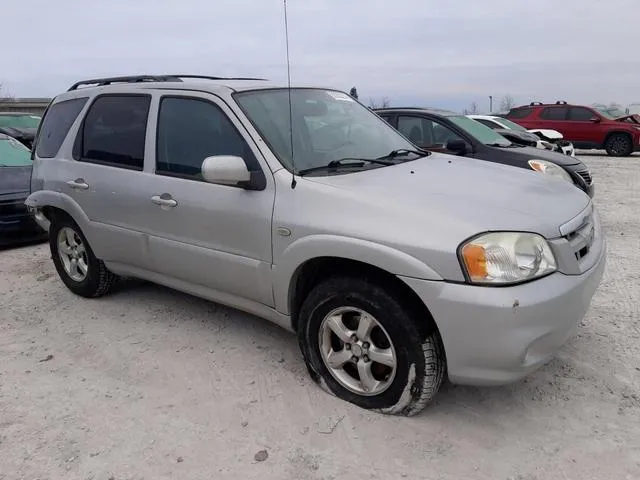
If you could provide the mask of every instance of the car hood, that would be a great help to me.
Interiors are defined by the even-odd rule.
[[[614,120],[620,122],[633,123],[640,124],[640,115],[638,114],[629,114],[631,115],[627,115],[620,117],[619,117]]]
[[[510,152],[511,156],[515,159],[521,160],[523,164],[532,159],[537,159],[549,161],[561,166],[570,166],[582,163],[579,159],[560,153],[549,150],[532,147],[518,147],[510,148],[490,147]]]
[[[345,200],[349,198],[366,207],[360,214],[375,215],[376,211],[389,213],[389,216],[380,216],[379,221],[391,222],[392,218],[409,217],[412,221],[403,226],[409,230],[421,218],[440,231],[448,226],[457,225],[451,230],[459,230],[462,236],[474,235],[481,231],[494,230],[514,230],[535,231],[553,239],[560,235],[560,226],[575,217],[586,207],[590,200],[586,194],[565,181],[551,178],[524,169],[461,157],[439,154],[433,154],[429,157],[388,167],[377,168],[350,174],[303,178],[308,181],[341,190]],[[343,203],[344,212],[349,209],[348,203]],[[351,222],[357,223],[358,219],[352,218]]]
[[[563,135],[559,132],[555,130],[549,129],[529,129],[528,132],[534,134],[539,133],[545,137],[550,140],[558,140],[563,139]]]
[[[14,137],[19,137],[27,139],[34,139],[37,132],[37,128],[13,127],[2,127],[0,130]]]
[[[520,139],[524,141],[531,142],[536,142],[540,140],[537,136],[531,133],[525,131],[521,131],[512,129],[495,129],[494,131],[507,138],[511,137],[514,138]]]
[[[10,167],[0,166],[0,198],[10,195],[13,200],[13,197],[22,195],[26,198],[30,190],[30,182],[32,166],[12,166]]]

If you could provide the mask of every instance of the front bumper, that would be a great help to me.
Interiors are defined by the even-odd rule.
[[[22,202],[13,201],[9,202],[0,203],[0,246],[5,246],[12,245],[24,242],[34,241],[46,238],[47,234],[36,222],[33,213],[27,210]]]
[[[567,275],[559,273],[518,286],[496,288],[430,281],[401,277],[422,299],[430,310],[439,329],[444,343],[449,378],[453,383],[475,385],[499,385],[517,381],[549,361],[559,349],[575,332],[579,323],[583,319],[600,282],[605,268],[606,248],[603,243],[599,258],[591,269],[580,275]]]

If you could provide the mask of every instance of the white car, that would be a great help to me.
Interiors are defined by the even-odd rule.
[[[528,130],[521,126],[507,119],[501,117],[488,115],[469,115],[467,116],[495,130],[514,130],[522,132],[528,132],[535,135],[540,139],[536,144],[536,148],[556,150],[566,155],[575,156],[575,149],[571,142],[563,140],[563,135],[558,131],[550,129],[532,129]]]

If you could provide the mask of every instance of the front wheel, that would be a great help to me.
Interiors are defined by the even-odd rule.
[[[440,335],[434,327],[427,333],[421,333],[417,317],[401,303],[397,295],[378,285],[359,278],[340,277],[327,280],[315,287],[303,303],[300,313],[301,324],[298,334],[300,346],[311,375],[322,387],[340,398],[364,408],[391,414],[414,415],[421,411],[434,397],[443,381],[445,361]]]
[[[605,148],[608,155],[611,156],[621,157],[628,156],[632,153],[633,148],[632,143],[630,136],[623,134],[612,134],[607,140],[605,144]]]

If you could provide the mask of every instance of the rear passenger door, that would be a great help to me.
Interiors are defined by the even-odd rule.
[[[145,268],[148,264],[142,235],[136,230],[142,198],[139,185],[143,171],[148,117],[151,100],[151,95],[122,93],[97,95],[90,105],[82,122],[73,146],[73,162],[63,187],[68,195],[78,203],[90,222],[91,244],[98,257],[105,261],[125,264]]]
[[[219,98],[209,94],[192,92],[177,92],[158,95],[155,101],[155,147],[148,157],[147,174],[138,188],[140,195],[138,201],[143,213],[136,219],[140,230],[149,235],[149,248],[152,260],[151,269],[161,276],[158,281],[177,287],[184,282],[214,290],[220,295],[231,295],[270,306],[274,304],[271,283],[272,245],[271,234],[271,222],[275,192],[272,176],[253,141],[228,106]],[[264,177],[264,190],[248,190],[238,187],[207,183],[202,178],[201,167],[205,158],[219,155],[241,156],[250,170]],[[166,200],[161,204],[156,203],[158,198]]]
[[[544,128],[556,130],[563,134],[566,139],[571,140],[568,134],[571,130],[570,127],[570,123],[568,120],[568,112],[569,108],[566,106],[547,106],[542,109],[539,115],[539,120],[538,125],[534,128]]]

